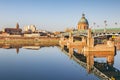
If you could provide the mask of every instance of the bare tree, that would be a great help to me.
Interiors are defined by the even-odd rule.
[[[117,22],[115,22],[115,25],[117,25]]]
[[[99,27],[99,25],[96,26]]]
[[[96,24],[94,21],[93,25],[95,26]]]
[[[116,21],[115,24],[116,28],[118,24]]]
[[[106,24],[107,22],[105,19],[104,23]]]
[[[95,33],[95,28],[96,24],[94,21],[93,25],[94,25],[93,29],[94,27],[94,31]]]

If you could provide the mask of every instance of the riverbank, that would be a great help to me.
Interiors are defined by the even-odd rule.
[[[54,44],[58,45],[59,43],[59,38],[52,37],[54,38],[48,37],[0,37],[0,45],[5,44],[19,44],[24,45],[22,44],[26,45],[24,44],[34,45],[32,44],[36,45],[40,45],[45,44],[43,45],[50,44]]]

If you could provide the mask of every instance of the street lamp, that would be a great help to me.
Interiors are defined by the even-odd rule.
[[[93,25],[94,25],[93,29],[94,27],[94,33],[95,31],[95,27],[96,23],[94,21]]]
[[[117,26],[117,22],[115,22],[116,28]]]
[[[106,25],[107,21],[105,19],[104,23],[105,25],[104,32],[106,32],[106,28],[107,24]]]

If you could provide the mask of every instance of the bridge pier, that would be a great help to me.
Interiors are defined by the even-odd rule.
[[[60,44],[61,49],[64,49],[64,45],[65,47],[69,41],[67,41],[69,40],[63,37],[61,37],[59,41],[59,46]]]
[[[73,42],[73,37],[71,41],[70,38],[68,44],[67,42],[67,46],[68,50],[70,48],[76,49],[77,51],[77,53],[82,54],[82,49],[83,51],[84,46],[86,46],[86,39],[82,38],[82,41],[77,41]]]
[[[94,63],[94,56],[89,54],[92,54],[90,52],[86,53],[89,55],[86,56],[87,60],[87,71],[90,72],[93,67]]]
[[[72,58],[74,50],[73,48],[69,48],[69,57]]]
[[[91,30],[89,28],[88,32],[87,45],[84,49],[84,54],[87,58],[87,62],[88,70],[89,72],[91,68],[92,69],[93,64],[94,66],[94,57],[106,57],[107,58],[107,62],[110,64],[113,64],[114,60],[115,50],[114,43],[111,41],[107,41],[107,44],[100,44],[94,45],[94,39],[93,39],[91,34]]]
[[[109,65],[113,65],[114,63],[114,55],[110,55],[108,56],[107,57],[107,62]]]

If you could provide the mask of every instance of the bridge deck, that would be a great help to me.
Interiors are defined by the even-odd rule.
[[[120,28],[106,28],[105,30],[103,29],[96,29],[92,30],[93,35],[96,36],[97,34],[101,35],[106,34],[106,35],[110,34],[114,34],[115,36],[116,32],[119,36],[120,34]],[[80,35],[87,36],[87,30],[75,30],[71,32],[66,32],[61,34],[64,36],[69,36],[69,33],[73,33],[71,34],[77,36],[78,35],[79,36]],[[58,36],[60,36],[59,34]]]

